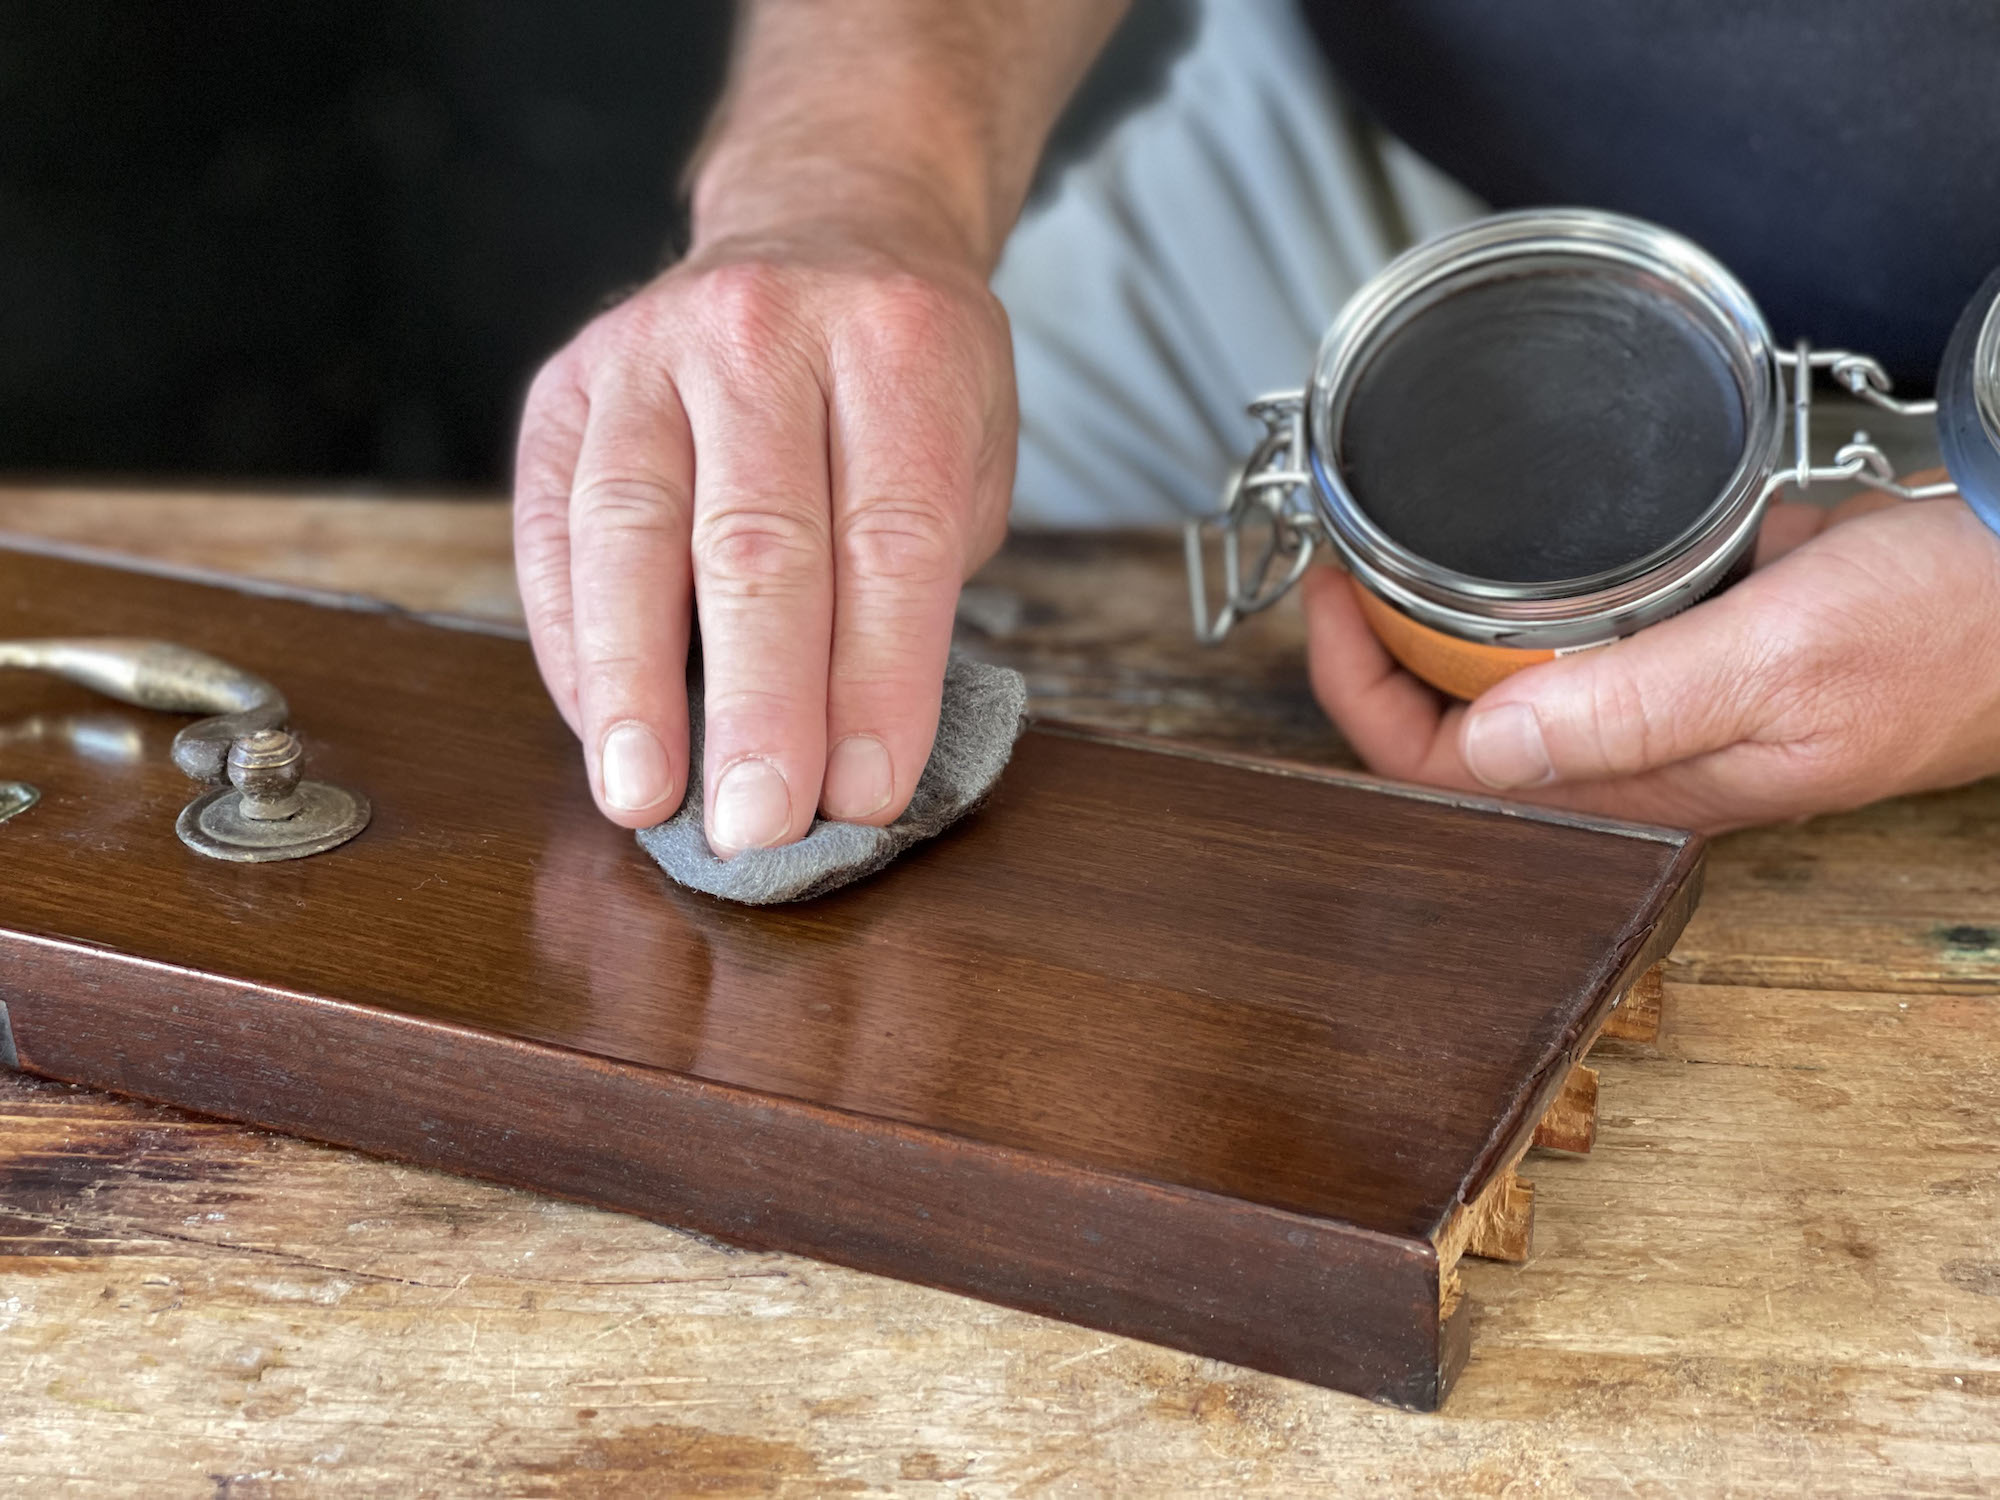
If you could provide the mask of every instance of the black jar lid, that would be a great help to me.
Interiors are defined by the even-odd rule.
[[[1402,254],[1351,298],[1322,342],[1305,404],[1306,451],[1318,517],[1344,565],[1374,594],[1431,628],[1475,642],[1554,649],[1598,643],[1672,614],[1714,589],[1753,541],[1779,439],[1777,361],[1763,317],[1743,286],[1699,247],[1657,226],[1599,210],[1549,209],[1495,215],[1434,238]],[[1578,370],[1603,388],[1579,389]]]
[[[1706,514],[1741,463],[1747,436],[1746,398],[1722,341],[1658,277],[1559,262],[1477,281],[1431,302],[1375,344],[1358,370],[1342,424],[1338,461],[1354,499],[1382,531],[1410,551],[1457,573],[1520,585],[1549,584],[1611,572],[1668,548]]]

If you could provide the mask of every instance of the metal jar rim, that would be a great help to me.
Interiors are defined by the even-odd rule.
[[[1673,613],[1713,589],[1754,538],[1780,438],[1781,410],[1776,361],[1763,315],[1742,285],[1715,259],[1679,235],[1638,220],[1601,211],[1564,209],[1498,214],[1429,240],[1396,258],[1357,292],[1328,331],[1319,349],[1304,412],[1315,507],[1350,571],[1379,596],[1428,625],[1463,638],[1502,644],[1561,647],[1610,639]],[[1530,584],[1496,581],[1442,567],[1395,542],[1368,516],[1347,486],[1337,460],[1344,413],[1366,362],[1391,334],[1444,296],[1486,280],[1559,265],[1600,266],[1609,274],[1655,280],[1698,319],[1726,356],[1743,398],[1743,451],[1728,481],[1702,514],[1667,544],[1619,568],[1584,577]]]

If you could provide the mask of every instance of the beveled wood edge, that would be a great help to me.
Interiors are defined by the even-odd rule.
[[[1655,975],[1688,923],[1699,900],[1704,877],[1705,839],[1693,834],[1658,888],[1665,896],[1654,918],[1611,973],[1615,982],[1564,1043],[1555,1048],[1509,1115],[1512,1125],[1496,1131],[1481,1166],[1497,1160],[1497,1169],[1475,1170],[1459,1200],[1435,1228],[1431,1237],[1439,1252],[1441,1312],[1449,1318],[1464,1298],[1459,1263],[1482,1228],[1501,1212],[1514,1187],[1525,1188],[1532,1204],[1532,1185],[1517,1179],[1516,1170],[1532,1145],[1542,1118],[1629,995]],[[1519,1253],[1503,1252],[1499,1259],[1526,1259],[1525,1241]]]
[[[1677,845],[1701,841],[1694,831],[1609,818],[1562,809],[1509,801],[1498,797],[1410,783],[1355,770],[1202,745],[1174,739],[1030,715],[1029,727],[1044,733],[1296,779],[1387,794],[1454,808],[1497,814],[1527,821]]]
[[[0,930],[0,991],[14,999],[15,1067],[22,1072],[137,1098],[657,1219],[750,1247],[791,1251],[1258,1368],[1420,1411],[1440,1404],[1469,1353],[1469,1324],[1459,1309],[1442,1307],[1434,1245],[1274,1206],[1041,1155],[976,1139],[443,1021],[197,971],[68,939]],[[302,1023],[319,1040],[363,1019],[379,1036],[395,1038],[395,1058],[410,1064],[476,1057],[572,1070],[571,1100],[597,1080],[638,1086],[656,1100],[703,1104],[803,1127],[824,1143],[887,1142],[1017,1183],[1036,1182],[1046,1201],[1108,1203],[1181,1216],[1295,1247],[1339,1245],[1352,1264],[1372,1266],[1366,1283],[1386,1296],[1408,1295],[1433,1310],[1434,1324],[1405,1331],[1427,1347],[1421,1363],[1407,1361],[1374,1385],[1327,1378],[1295,1363],[1252,1358],[1124,1322],[1095,1320],[1060,1299],[1079,1294],[1072,1271],[1052,1280],[1041,1303],[995,1295],[950,1276],[927,1276],[831,1251],[824,1244],[746,1236],[694,1213],[670,1214],[661,1203],[574,1191],[570,1179],[498,1170],[461,1157],[438,1159],[395,1132],[402,1111],[393,1098],[365,1116],[365,1129],[333,1130],[281,1107],[274,1082],[284,1065],[233,1071],[217,1088],[263,1093],[261,1107],[230,1107],[211,1098],[191,1103],[192,1086],[150,1087],[115,1050],[60,1060],[91,1028],[65,1025],[53,1046],[35,1040],[59,1031],[22,1023],[44,1001],[57,1012],[67,1003],[47,981],[86,973],[82,1003],[111,1010],[120,1021],[136,1014],[119,1003],[146,987],[199,1004]],[[1340,1352],[1289,1327],[1280,1332],[1307,1361]],[[1330,1323],[1361,1310],[1323,1305],[1314,1310]],[[1242,1281],[1238,1267],[1217,1280],[1230,1288]],[[362,1077],[388,1088],[388,1076],[369,1070]],[[257,1039],[265,1026],[236,1029]]]
[[[1413,785],[1356,771],[1191,744],[1162,737],[1029,716],[1026,731],[1334,786],[1338,786],[1617,836],[1632,837],[1679,846],[1673,870],[1692,865],[1697,878],[1704,839],[1692,832],[1510,802],[1498,798]],[[468,616],[408,610],[366,594],[334,592],[142,558],[77,544],[0,532],[0,548],[277,600],[409,620],[421,624],[525,641],[526,630],[508,623]],[[1485,1189],[1487,1161],[1517,1132],[1518,1107],[1502,1120],[1461,1187],[1458,1200],[1461,1205]],[[1560,1075],[1552,1082],[1544,1075],[1562,1049],[1559,1044],[1534,1080],[1539,1091],[1551,1092],[1560,1087]],[[1622,997],[1623,989],[1614,992],[1612,1006]],[[1597,1024],[1594,1011],[1584,1024]]]
[[[1428,1241],[1409,1241],[1346,1223],[1113,1170],[1063,1163],[949,1132],[842,1111],[784,1095],[765,1094],[573,1049],[275,988],[227,976],[206,976],[152,961],[34,934],[0,931],[0,940],[30,941],[204,981],[215,980],[267,998],[364,1011],[485,1043],[524,1047],[668,1078],[858,1129],[883,1130],[1036,1169],[1069,1171],[1109,1183],[1288,1219],[1345,1237],[1430,1253],[1439,1323],[1437,1401],[1441,1400],[1469,1355],[1469,1318],[1457,1269],[1480,1207],[1513,1182],[1513,1169],[1532,1143],[1534,1127],[1627,989],[1615,988],[1555,1048],[1495,1131]],[[1425,787],[1355,771],[1029,715],[1027,731],[1577,829],[1676,845],[1670,874],[1655,890],[1667,898],[1638,951],[1663,956],[1687,921],[1698,893],[1704,840],[1693,832],[1511,802],[1483,795]],[[473,616],[409,610],[370,595],[318,589],[0,531],[0,549],[153,576],[253,596],[402,619],[437,627],[525,642],[526,629],[508,622]],[[525,1182],[531,1188],[560,1195],[560,1188]],[[1496,1150],[1504,1152],[1502,1168],[1491,1170]],[[1615,971],[1629,974],[1635,963],[1630,958]]]
[[[1480,1193],[1501,1162],[1519,1158],[1531,1140],[1534,1127],[1568,1076],[1568,1069],[1585,1055],[1607,1018],[1641,976],[1666,957],[1693,915],[1703,885],[1706,839],[1691,833],[1655,889],[1652,913],[1629,936],[1622,950],[1607,961],[1594,999],[1549,1050],[1494,1131],[1463,1188],[1461,1202]]]
[[[1510,1153],[1504,1166],[1479,1194],[1452,1212],[1438,1238],[1441,1273],[1440,1286],[1445,1311],[1449,1313],[1463,1293],[1457,1266],[1464,1255],[1518,1261],[1526,1260],[1532,1222],[1522,1225],[1519,1244],[1483,1249],[1481,1241],[1505,1213],[1505,1202],[1516,1189],[1525,1191],[1527,1213],[1532,1214],[1533,1184],[1517,1176],[1528,1150],[1539,1148],[1579,1154],[1590,1152],[1595,1140],[1599,1074],[1585,1062],[1601,1039],[1616,1035],[1616,1023],[1633,999],[1651,993],[1649,1041],[1656,1034],[1660,1016],[1658,989],[1665,963],[1664,956],[1639,974],[1585,1036],[1547,1111],[1539,1118],[1526,1143]],[[1584,1120],[1569,1131],[1550,1130],[1552,1115],[1575,1089],[1589,1096]]]

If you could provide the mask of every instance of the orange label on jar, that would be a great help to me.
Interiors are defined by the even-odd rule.
[[[1455,697],[1470,700],[1522,668],[1553,659],[1556,651],[1544,648],[1528,649],[1498,646],[1464,640],[1430,628],[1395,609],[1350,576],[1349,580],[1371,629],[1396,660],[1420,679]]]

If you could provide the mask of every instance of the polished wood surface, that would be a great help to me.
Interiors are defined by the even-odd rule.
[[[0,1072],[0,1494],[104,1496],[539,1495],[1101,1494],[1974,1495],[2000,1483],[2000,1299],[1990,1291],[2000,1255],[2000,924],[2000,782],[1722,839],[1711,850],[1703,905],[1669,961],[1664,1028],[1653,1043],[1599,1044],[1602,1106],[1591,1156],[1529,1154],[1538,1222],[1530,1261],[1462,1265],[1477,1328],[1471,1361],[1442,1414],[1415,1418],[1335,1393],[791,1255],[744,1252],[645,1221]],[[1298,614],[1286,605],[1207,652],[1188,641],[1176,538],[1124,534],[1016,538],[980,579],[967,641],[1026,670],[1042,715],[1351,765],[1305,688]],[[228,498],[0,491],[0,525],[342,589],[385,589],[413,608],[469,608],[495,596],[507,525],[500,503]]]
[[[179,720],[110,705],[65,682],[11,676],[12,772],[42,788],[43,804],[6,827],[0,973],[22,1067],[607,1202],[753,1243],[817,1252],[1410,1404],[1434,1406],[1453,1372],[1439,1333],[1437,1239],[1529,1135],[1596,1022],[1685,925],[1699,861],[1698,839],[1404,794],[1380,785],[1031,729],[983,811],[866,884],[795,906],[750,911],[673,889],[623,832],[594,816],[569,735],[542,692],[525,645],[512,637],[16,552],[0,554],[0,637],[107,635],[175,639],[280,683],[320,776],[368,794],[376,820],[356,843],[315,859],[251,867],[195,858],[170,833],[189,788],[164,755]],[[1049,1170],[1082,1171],[1111,1200],[1176,1193],[1177,1210],[1004,1243],[994,1223],[948,1215],[975,1180],[1004,1215],[1078,1210],[1030,1185]],[[1313,1251],[1286,1258],[1278,1229],[1252,1274],[1233,1266],[1230,1223],[1200,1248],[1201,1195],[1312,1226]],[[828,1193],[813,1168],[724,1174],[716,1164],[784,1120],[797,1152],[846,1153],[855,1182]],[[651,1090],[658,1131],[703,1139],[658,1156],[582,1125],[566,1098],[601,1086],[639,1117]],[[928,1170],[964,1177],[937,1201],[867,1158],[894,1141],[896,1124],[940,1142]],[[1145,1286],[1140,1241],[1179,1230],[1191,1247]],[[916,1203],[926,1224],[896,1237],[854,1227]],[[469,1035],[380,1026],[353,1007],[449,1024]],[[575,1054],[635,1066],[614,1089]],[[959,1142],[1008,1153],[977,1176]],[[721,1104],[686,1079],[738,1091]]]

